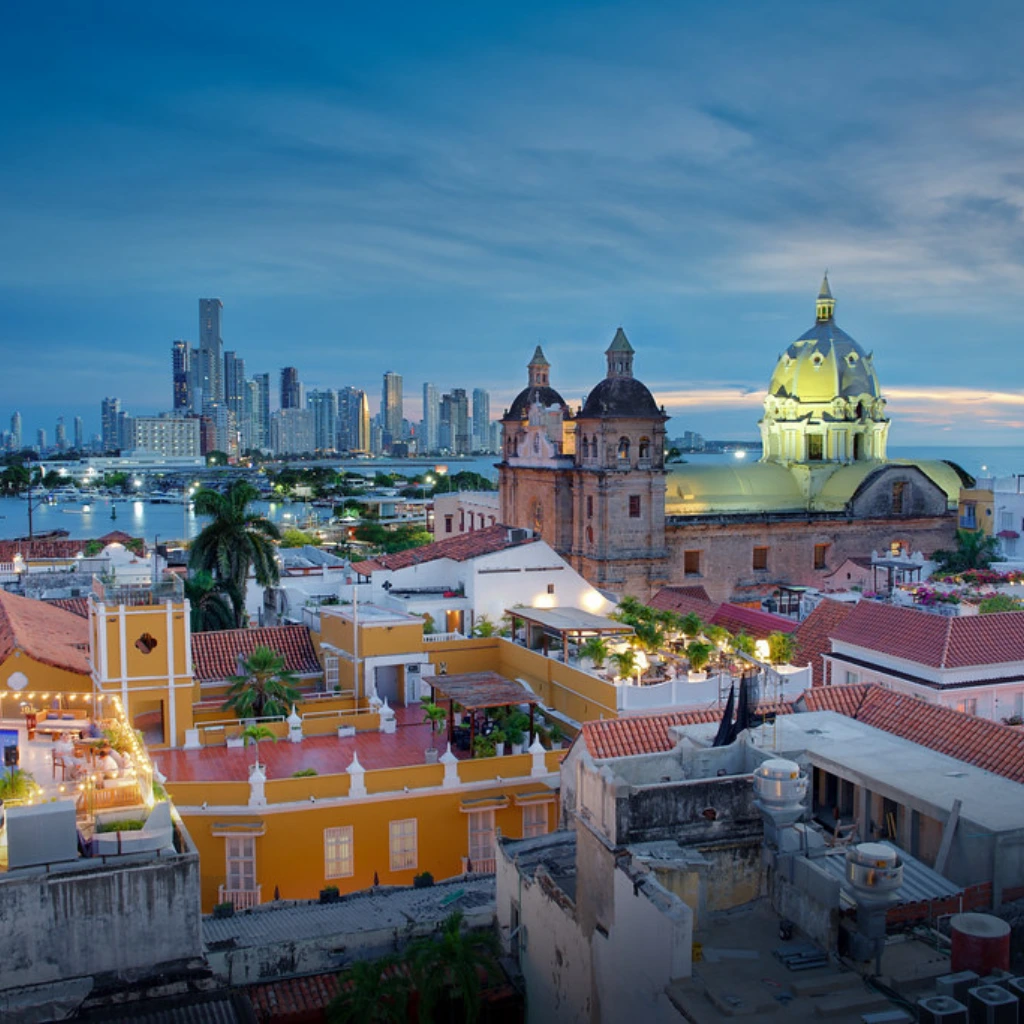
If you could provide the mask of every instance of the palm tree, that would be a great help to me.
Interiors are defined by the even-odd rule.
[[[0,801],[20,801],[30,799],[40,790],[33,775],[21,768],[11,768],[4,772],[0,772]]]
[[[244,674],[232,677],[222,710],[232,710],[242,719],[261,718],[267,716],[286,716],[292,704],[302,699],[296,686],[297,680],[296,675],[285,668],[285,656],[265,646],[257,646],[243,665]]]
[[[624,651],[614,653],[610,655],[610,659],[615,665],[620,677],[625,678],[632,676],[636,671],[636,652],[631,649],[627,649]]]
[[[393,956],[371,961],[357,961],[338,979],[339,987],[338,993],[327,1007],[327,1019],[330,1024],[403,1024],[407,1021],[407,1009],[410,988],[408,978],[400,970],[400,962]]]
[[[602,668],[608,656],[608,647],[606,642],[599,636],[591,636],[581,646],[579,650],[580,657],[590,658],[596,668]]]
[[[938,565],[940,573],[958,573],[973,569],[985,569],[1000,556],[997,540],[979,530],[967,530],[957,528],[955,537],[957,546],[955,550],[940,550],[933,553],[933,559]]]
[[[706,667],[715,649],[712,644],[695,640],[688,645],[686,649],[686,653],[692,672],[702,672]]]
[[[241,734],[243,745],[247,746],[250,744],[256,745],[256,765],[260,765],[259,754],[259,744],[262,740],[269,739],[273,742],[276,742],[277,737],[270,728],[264,725],[257,724],[246,727]]]
[[[611,617],[626,624],[634,626],[648,619],[651,613],[651,609],[644,605],[637,599],[626,595],[619,603],[616,610]]]
[[[704,624],[698,615],[694,612],[690,612],[682,618],[680,625],[681,630],[685,636],[692,638],[700,634],[704,629]]]
[[[200,570],[184,581],[184,593],[190,604],[190,626],[193,633],[234,628],[236,621],[236,615],[233,605],[211,573],[205,570]]]
[[[254,569],[256,581],[263,587],[278,583],[279,571],[273,541],[280,539],[280,532],[274,523],[249,511],[249,504],[259,496],[257,490],[244,480],[236,480],[224,494],[203,487],[194,498],[196,514],[212,516],[212,520],[191,544],[190,567],[195,570],[206,570],[212,573],[222,585],[235,588],[227,591],[233,600],[244,596],[250,570]],[[237,627],[244,625],[244,607],[240,600],[235,608]]]
[[[463,930],[464,915],[457,910],[444,920],[439,938],[428,938],[411,944],[406,958],[412,972],[414,986],[419,998],[418,1019],[423,1024],[434,1021],[437,1005],[447,993],[463,1004],[460,1019],[472,1024],[478,1019],[481,1007],[481,975],[488,979],[497,973],[498,944],[495,935],[488,931]]]
[[[796,640],[792,633],[772,632],[768,638],[769,660],[772,665],[781,665],[790,663],[796,652]]]
[[[655,654],[665,646],[665,633],[656,622],[641,622],[635,626],[635,641],[647,654]]]

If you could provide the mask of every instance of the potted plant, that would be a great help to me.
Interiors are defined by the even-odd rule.
[[[474,756],[481,757],[491,757],[495,756],[495,743],[492,737],[482,736],[478,736],[474,738],[473,749]]]
[[[235,908],[232,902],[228,901],[215,904],[212,909],[213,917],[217,919],[225,919],[233,916]]]
[[[435,733],[443,731],[447,713],[446,709],[436,704],[428,697],[423,697],[424,724],[429,723],[431,727],[431,739]],[[430,746],[425,751],[427,763],[434,763],[437,759],[437,749],[432,741]]]
[[[594,636],[587,639],[580,648],[579,652],[582,660],[590,662],[590,667],[597,669],[602,668],[608,656],[608,645],[600,636]]]
[[[322,904],[336,903],[340,901],[340,892],[337,886],[329,885],[320,890],[319,895],[319,903]]]
[[[795,654],[796,644],[794,635],[780,632],[772,632],[768,638],[769,661],[774,667],[790,663]]]
[[[610,655],[610,660],[614,665],[620,678],[626,679],[631,677],[636,671],[636,652],[631,649],[627,649],[621,652],[617,652]]]
[[[688,676],[689,682],[697,682],[706,680],[707,676],[706,669],[714,650],[713,644],[695,640],[686,647],[686,652],[690,665]]]
[[[495,728],[488,738],[492,741],[494,748],[495,756],[504,756],[505,752],[506,738],[506,733],[504,729],[500,728]]]
[[[528,717],[519,712],[510,716],[503,730],[506,740],[511,746],[511,753],[514,755],[522,753],[525,735],[525,731],[529,723]]]

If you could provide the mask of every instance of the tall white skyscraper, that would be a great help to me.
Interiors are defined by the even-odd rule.
[[[385,435],[384,444],[387,445],[402,440],[403,403],[403,380],[400,374],[389,371],[384,374],[383,381],[381,409],[381,424]]]
[[[22,445],[22,418],[19,411],[15,411],[12,415],[11,420],[11,444],[12,450],[17,451],[21,449]]]
[[[247,429],[244,422],[245,416],[245,365],[244,360],[238,357],[234,351],[225,351],[224,356],[224,400],[227,407],[233,414],[239,431],[243,431]]]
[[[483,389],[477,388],[473,392],[472,400],[473,404],[472,408],[473,438],[472,445],[474,450],[480,451],[489,449],[490,396],[489,392]]]
[[[439,434],[440,394],[436,385],[431,383],[423,383],[423,433],[422,442],[426,453],[439,450]]]

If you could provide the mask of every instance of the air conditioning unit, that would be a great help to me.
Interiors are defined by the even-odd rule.
[[[968,993],[970,989],[977,986],[981,981],[980,977],[976,972],[967,970],[943,976],[936,979],[935,985],[937,994],[954,998],[966,1006],[968,1001]]]
[[[964,1004],[949,996],[937,995],[920,999],[917,1005],[920,1024],[968,1024],[968,1009]]]
[[[1016,996],[1000,986],[990,984],[972,988],[968,995],[969,1019],[972,1024],[1018,1024],[1020,1004]]]
[[[1016,996],[1024,1012],[1024,976],[1005,979],[999,984],[1012,994]]]

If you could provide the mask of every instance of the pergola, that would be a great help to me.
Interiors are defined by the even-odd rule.
[[[631,636],[635,632],[633,627],[613,619],[572,607],[557,607],[548,609],[528,608],[507,609],[506,613],[514,623],[515,619],[522,619],[527,625],[527,647],[532,647],[529,631],[530,627],[542,630],[542,646],[544,654],[548,655],[548,637],[554,634],[560,636],[564,660],[568,664],[568,646],[571,639],[579,645],[585,638],[608,635]]]
[[[448,712],[448,743],[454,742],[454,708],[457,703],[470,712],[470,749],[472,753],[475,734],[475,711],[493,708],[517,706],[525,703],[529,705],[529,735],[533,737],[534,721],[534,707],[539,700],[519,683],[508,679],[493,671],[463,674],[423,676],[422,682],[431,687],[432,702],[437,703],[438,696],[450,701]]]

